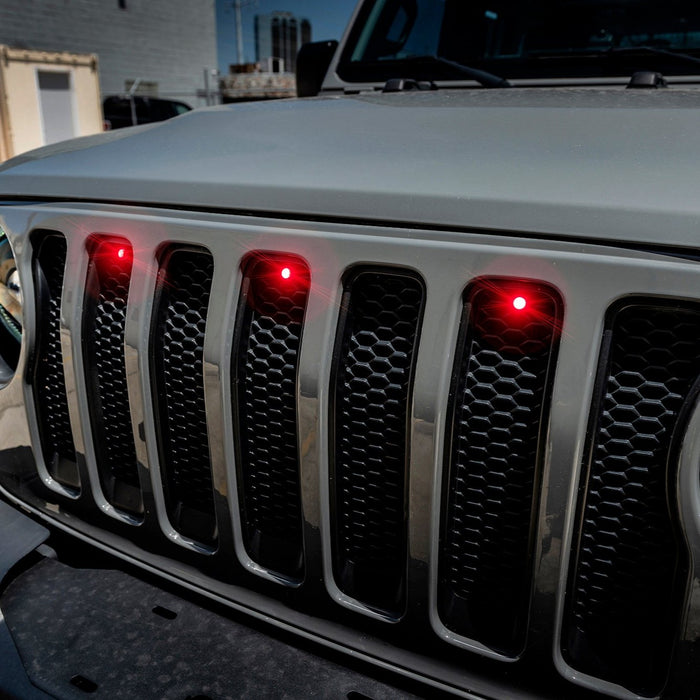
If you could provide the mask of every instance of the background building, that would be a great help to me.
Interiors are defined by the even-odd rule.
[[[282,10],[288,11],[299,17],[308,18],[312,24],[314,40],[340,40],[350,17],[357,4],[357,0],[216,0],[216,17],[218,41],[218,67],[222,75],[228,74],[230,65],[254,63],[258,60],[255,49],[255,15],[265,15]],[[240,27],[236,19],[240,18]]]
[[[98,61],[94,54],[36,51],[10,48],[0,45],[0,161],[34,148],[72,137],[93,134],[102,130],[103,120],[98,79]]]
[[[264,70],[271,72],[295,72],[297,52],[302,45],[311,41],[312,34],[311,23],[306,18],[298,18],[289,12],[275,12],[265,15],[256,15],[254,24],[255,32],[256,60]]]
[[[205,80],[205,69],[216,69],[217,62],[215,0],[0,0],[0,43],[14,48],[59,52],[87,53],[96,54],[99,62],[101,92],[103,96],[125,92],[138,80],[137,93],[182,100],[194,107],[207,103],[207,89],[216,90],[216,78],[209,72]]]

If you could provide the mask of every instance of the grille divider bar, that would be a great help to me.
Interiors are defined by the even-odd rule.
[[[309,263],[312,274],[303,339],[300,351],[298,377],[298,413],[300,442],[299,449],[302,509],[304,521],[304,548],[307,579],[303,591],[308,596],[328,595],[342,605],[356,609],[356,604],[344,597],[334,584],[332,572],[331,527],[329,504],[329,424],[329,392],[332,358],[342,290],[340,286],[342,271],[325,260],[314,261],[311,256]]]
[[[535,536],[534,586],[530,614],[530,626],[527,644],[530,658],[540,658],[543,664],[554,656],[555,663],[558,659],[559,619],[558,589],[566,577],[570,545],[570,526],[573,521],[581,460],[596,369],[605,307],[605,292],[599,296],[570,287],[566,299],[566,307],[551,395],[551,409],[549,417],[548,436],[541,481],[542,489],[537,530]],[[567,317],[576,317],[578,321],[575,334],[567,327]],[[551,436],[566,436],[566,440],[552,441]],[[574,386],[577,392],[575,401],[570,400]],[[571,426],[576,426],[575,435],[570,434]],[[565,511],[561,506],[562,502],[567,504]],[[587,343],[580,342],[582,338],[588,339]]]
[[[219,406],[216,410],[217,415],[213,422],[208,418],[210,437],[219,430],[223,438],[223,453],[218,455],[212,448],[212,466],[215,472],[215,484],[221,482],[223,468],[226,487],[226,504],[229,514],[229,525],[232,535],[232,546],[240,565],[247,571],[272,581],[286,583],[252,560],[245,549],[243,534],[242,516],[239,504],[232,408],[231,375],[231,363],[241,282],[241,258],[231,259],[229,250],[223,247],[219,257],[215,256],[212,298],[215,294],[214,283],[224,295],[225,303],[220,304],[218,310],[211,318],[220,318],[222,329],[215,344],[209,337],[205,341],[205,357],[217,357],[218,369],[216,380],[221,386],[215,389],[212,385],[214,381],[213,374],[206,382],[207,411],[218,393]],[[217,275],[217,259],[226,260],[225,266],[221,265]],[[228,284],[224,285],[224,273],[228,274]],[[222,509],[217,507],[217,520]]]
[[[240,282],[239,261],[231,257],[230,250],[223,246],[219,252],[210,246],[214,262],[206,333],[204,341],[204,393],[214,496],[214,505],[218,534],[218,549],[227,556],[234,551],[245,568],[239,547],[239,520],[235,474],[231,448],[233,439],[228,394],[230,362],[236,303]]]
[[[462,308],[461,295],[464,281],[456,278],[452,287],[432,285],[430,281],[442,277],[442,271],[435,266],[421,268],[426,280],[426,295],[422,326],[416,361],[413,400],[411,408],[411,438],[409,472],[407,602],[407,619],[420,611],[421,618],[415,623],[427,628],[437,623],[436,578],[439,535],[445,412],[448,401],[454,355]],[[426,569],[425,562],[431,562]]]
[[[690,571],[691,579],[686,607],[686,614],[681,627],[681,639],[690,643],[696,641],[697,631],[691,621],[700,619],[700,402],[696,402],[688,421],[687,428],[683,437],[679,459],[676,493],[680,517],[690,556]],[[688,669],[693,669],[684,682],[671,680],[668,690],[670,696],[691,697],[700,685],[700,649],[696,643],[685,645],[674,656],[669,677],[673,679],[683,678]]]
[[[79,500],[89,503],[96,491],[92,468],[86,463],[86,437],[90,429],[84,430],[83,416],[87,417],[87,413],[81,405],[85,397],[78,380],[82,375],[82,356],[80,348],[80,333],[84,284],[87,267],[87,257],[84,253],[82,236],[65,235],[67,249],[61,303],[61,327],[60,331],[67,404],[75,451],[77,468],[81,485]],[[97,485],[99,489],[99,479]]]
[[[148,348],[153,300],[154,281],[157,275],[157,264],[155,260],[155,250],[142,245],[134,246],[131,284],[125,326],[125,369],[138,471],[144,507],[143,526],[150,531],[163,534],[177,542],[177,537],[169,536],[173,529],[167,522],[167,517],[163,521],[164,503],[157,498],[161,491],[157,452],[152,448],[155,444],[155,431],[148,368]]]

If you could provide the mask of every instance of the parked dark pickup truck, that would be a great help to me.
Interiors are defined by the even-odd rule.
[[[0,688],[16,697],[328,697],[600,698],[700,698],[700,9],[686,1],[367,0],[360,3],[342,41],[307,45],[299,55],[299,99],[196,110],[169,121],[48,146],[0,166],[0,329]]]

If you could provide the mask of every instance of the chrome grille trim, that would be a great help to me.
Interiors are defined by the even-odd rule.
[[[115,519],[130,525],[137,525],[143,520],[138,515],[120,510],[108,501],[103,491],[98,466],[90,415],[91,410],[87,400],[88,389],[83,337],[84,318],[83,313],[86,284],[79,281],[87,282],[90,258],[84,242],[82,255],[79,246],[75,244],[77,262],[74,271],[77,282],[72,296],[74,300],[72,314],[70,344],[74,359],[75,371],[71,373],[75,384],[78,400],[76,406],[80,419],[81,434],[83,438],[85,449],[84,451],[89,483],[96,506],[102,512]],[[130,415],[134,414],[130,402]],[[126,355],[126,343],[123,349]]]
[[[86,272],[86,259],[77,240],[71,240],[66,236],[67,248],[63,291],[61,301],[61,339],[66,395],[76,457],[76,462],[81,485],[79,501],[88,501],[92,485],[85,457],[85,440],[81,418],[80,403],[83,396],[79,392],[77,380],[81,365],[80,343],[75,342],[75,336],[80,334],[79,330],[82,317],[82,291],[84,284],[79,284],[78,289],[73,290],[66,280],[84,280]]]
[[[141,527],[156,531],[160,525],[165,525],[164,534],[180,544],[177,534],[167,522],[167,517],[163,521],[164,503],[159,503],[160,485],[157,461],[153,463],[155,440],[154,422],[150,392],[150,382],[147,371],[148,345],[148,331],[150,327],[155,277],[157,273],[157,263],[154,249],[141,245],[133,245],[133,258],[129,305],[125,325],[125,365],[133,434],[144,508],[144,514]]]
[[[74,470],[78,482],[76,486],[65,484],[51,473],[46,461],[46,445],[44,436],[45,426],[41,425],[44,420],[52,420],[51,416],[42,416],[42,409],[37,406],[44,400],[39,396],[40,388],[35,385],[41,382],[40,364],[42,360],[39,353],[47,349],[45,336],[49,333],[45,325],[40,334],[37,327],[36,348],[31,355],[33,360],[31,385],[26,393],[33,410],[34,424],[36,428],[35,457],[39,474],[45,485],[55,492],[73,499],[78,500],[84,493],[88,482],[81,473],[78,454],[84,452],[77,410],[74,376],[71,360],[72,354],[69,325],[71,296],[68,287],[65,283],[67,272],[71,267],[70,246],[64,235],[54,230],[42,230],[36,232],[33,239],[32,277],[35,305],[44,300],[45,290],[37,288],[39,275],[45,275],[40,257],[44,247],[50,239],[63,241],[60,245],[65,251],[63,274],[63,288],[61,292],[57,319],[55,307],[56,299],[55,294],[48,303],[54,306],[52,323],[58,322],[58,339],[63,360],[63,366],[54,381],[59,383],[62,377],[65,394],[57,400],[61,403],[65,402],[65,409],[68,413],[68,423],[72,434],[71,447],[74,454]]]
[[[39,206],[14,207],[8,228],[12,239],[36,227],[61,231],[83,246],[85,237],[96,231],[126,235],[134,244],[135,261],[126,332],[126,360],[132,420],[147,515],[135,532],[163,532],[163,540],[177,545],[157,554],[116,527],[67,516],[72,506],[58,490],[47,506],[24,490],[20,497],[29,507],[123,557],[226,601],[232,607],[275,620],[275,624],[358,651],[358,630],[349,632],[325,611],[313,617],[256,591],[248,579],[216,580],[190,558],[181,562],[172,550],[188,550],[206,560],[216,556],[179,536],[168,522],[161,498],[148,362],[148,339],[154,287],[155,252],[162,243],[205,244],[215,258],[236,271],[245,251],[264,249],[296,253],[309,261],[315,289],[310,298],[301,351],[298,394],[304,532],[308,583],[286,593],[303,595],[326,591],[331,602],[371,617],[376,616],[353,600],[343,600],[329,578],[327,456],[329,359],[338,319],[339,281],[346,269],[357,264],[396,265],[416,270],[426,281],[426,309],[417,360],[411,421],[411,455],[409,493],[408,615],[398,624],[415,631],[430,617],[434,623],[435,554],[438,531],[436,523],[449,373],[452,365],[462,289],[469,281],[483,274],[541,279],[563,290],[566,308],[544,465],[528,657],[552,664],[572,682],[627,699],[630,692],[569,670],[559,651],[561,615],[582,449],[592,390],[591,374],[597,363],[602,318],[610,304],[626,294],[651,293],[685,299],[698,299],[699,266],[691,261],[677,261],[668,275],[669,260],[649,253],[603,250],[598,247],[470,235],[436,234],[429,240],[414,232],[312,223],[300,225],[225,216],[111,207]],[[213,306],[211,319],[224,320],[205,337],[205,394],[211,443],[223,444],[225,467],[215,475],[218,522],[236,523],[235,488],[230,415],[226,415],[226,367],[233,330],[232,311],[238,297],[237,273],[220,283],[225,295]],[[361,653],[410,675],[414,670],[437,685],[501,696],[507,677],[492,684],[461,665],[387,646],[377,625],[363,637]],[[39,443],[31,393],[24,385],[28,429],[35,454]],[[436,637],[487,656],[490,651],[448,634],[434,624]],[[63,319],[75,349],[76,313]],[[698,517],[684,520],[689,538],[697,540]],[[600,284],[592,289],[587,274],[605,268]],[[21,383],[15,380],[0,392],[0,403]],[[25,338],[32,343],[36,332],[29,317]],[[691,442],[696,451],[697,424]],[[351,612],[340,618],[350,625]],[[2,492],[16,500],[3,483]],[[268,579],[269,572],[253,572]],[[433,638],[428,646],[442,644]]]
[[[329,479],[329,426],[328,419],[329,393],[332,355],[328,351],[334,341],[339,315],[339,303],[342,293],[340,282],[344,270],[331,259],[323,265],[314,264],[316,259],[306,257],[312,271],[311,290],[307,305],[306,319],[299,360],[298,408],[300,443],[300,476],[302,488],[302,511],[304,519],[304,547],[307,579],[310,585],[310,595],[328,595],[341,605],[371,615],[375,614],[345,596],[334,584],[332,572]]]
[[[235,500],[235,470],[227,458],[227,447],[232,435],[231,421],[226,412],[226,381],[229,368],[224,358],[230,355],[231,339],[234,321],[227,303],[221,304],[211,303],[211,299],[231,300],[231,294],[237,293],[240,282],[238,273],[239,261],[230,260],[230,269],[215,262],[223,259],[223,250],[217,254],[216,246],[207,246],[208,251],[214,259],[214,268],[210,291],[210,300],[203,351],[204,385],[204,399],[206,408],[210,463],[214,496],[214,509],[217,529],[218,547],[219,551],[235,551],[240,556],[234,528],[232,536],[232,523],[237,521],[233,507]]]
[[[690,556],[690,570],[691,580],[687,613],[685,618],[682,622],[681,637],[688,645],[682,649],[673,663],[672,671],[682,673],[684,668],[700,668],[700,646],[697,642],[700,638],[700,604],[700,401],[698,401],[688,420],[688,426],[680,451],[677,479],[675,484],[680,516]],[[684,694],[690,696],[692,688],[680,686],[670,689],[680,697]]]
[[[573,383],[582,388],[578,401],[572,401],[570,388],[556,379],[553,387],[542,482],[544,486],[540,504],[534,566],[534,579],[528,647],[539,657],[559,654],[556,638],[553,612],[558,603],[558,585],[560,572],[564,571],[566,546],[562,542],[571,530],[573,516],[569,506],[564,510],[561,505],[575,503],[593,387],[588,378],[594,376],[597,365],[603,318],[606,309],[605,292],[598,297],[587,294],[587,283],[583,280],[569,284],[565,302],[565,321],[560,340],[557,375],[571,377]],[[574,333],[566,318],[576,318],[587,332]],[[569,435],[569,440],[553,439],[559,435]]]

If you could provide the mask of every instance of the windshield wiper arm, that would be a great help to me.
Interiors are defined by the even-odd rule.
[[[603,50],[599,53],[606,54],[617,55],[621,54],[648,53],[672,58],[682,62],[700,64],[700,58],[681,52],[677,52],[648,45],[638,45],[640,46],[612,47]]]
[[[511,87],[511,84],[506,79],[492,73],[467,66],[457,62],[435,55],[422,55],[420,56],[412,56],[400,59],[401,62],[432,63],[439,66],[443,66],[450,69],[464,77],[475,81],[487,88],[500,88]]]

